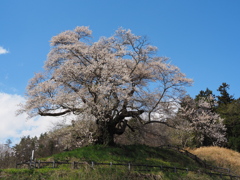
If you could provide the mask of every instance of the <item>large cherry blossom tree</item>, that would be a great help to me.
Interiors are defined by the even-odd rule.
[[[135,118],[144,123],[161,122],[167,124],[162,115],[170,113],[173,109],[173,102],[183,95],[185,86],[191,85],[192,80],[187,78],[180,70],[179,68],[169,63],[168,58],[156,56],[157,48],[149,44],[146,37],[138,36],[134,35],[130,30],[126,30],[121,28],[116,31],[114,35],[108,38],[104,37],[100,38],[97,42],[93,42],[91,37],[92,31],[87,27],[77,27],[72,31],[65,31],[56,36],[51,39],[51,44],[52,48],[45,63],[44,71],[36,74],[30,81],[28,86],[26,95],[27,101],[21,107],[19,113],[27,113],[30,117],[39,116],[58,116],[74,114],[77,115],[87,115],[96,122],[98,128],[95,134],[97,143],[106,144],[114,144],[114,134],[123,134],[127,127],[133,130],[128,123],[128,118]]]

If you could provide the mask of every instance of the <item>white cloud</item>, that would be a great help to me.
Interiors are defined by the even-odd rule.
[[[8,51],[1,46],[0,47],[0,54],[5,54],[10,52]]]
[[[39,136],[40,134],[50,130],[53,125],[53,122],[57,122],[60,118],[52,117],[40,117],[33,119],[27,120],[27,115],[25,114],[21,114],[23,115],[16,116],[16,111],[19,107],[18,108],[18,104],[24,102],[25,100],[22,96],[18,95],[8,94],[4,93],[0,93],[0,144],[5,143],[7,139],[11,139],[13,141],[13,145],[19,142],[20,138],[24,136],[30,135],[31,137],[35,136]]]

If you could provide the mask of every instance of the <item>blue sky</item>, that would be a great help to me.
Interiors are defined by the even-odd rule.
[[[23,97],[28,80],[33,77],[34,73],[41,71],[45,60],[50,48],[49,42],[52,37],[65,30],[72,30],[77,26],[89,26],[93,31],[93,35],[96,40],[101,36],[110,36],[120,27],[133,30],[131,31],[137,35],[147,35],[151,44],[159,48],[158,56],[166,56],[170,58],[172,63],[177,66],[190,78],[194,79],[193,87],[187,88],[187,92],[193,97],[198,94],[200,90],[205,90],[207,87],[217,93],[216,89],[224,82],[230,85],[230,92],[236,98],[240,97],[240,85],[239,81],[240,73],[239,69],[240,65],[240,0],[234,0],[149,0],[40,0],[1,0],[0,5],[0,91],[2,97],[17,98],[16,102],[23,101]],[[0,134],[0,144],[4,140],[5,136]],[[1,108],[0,110],[0,121],[4,121],[5,116],[1,116]],[[26,130],[32,129],[30,125],[26,126]],[[18,135],[23,135],[20,127]],[[18,116],[14,121],[24,122],[18,119]],[[15,137],[16,136],[10,135],[7,137]]]

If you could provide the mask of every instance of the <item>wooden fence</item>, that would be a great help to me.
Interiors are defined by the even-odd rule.
[[[68,165],[73,169],[79,169],[81,165],[86,165],[92,168],[95,168],[95,166],[108,166],[112,167],[117,166],[122,166],[126,167],[129,171],[133,170],[134,171],[167,171],[176,173],[180,171],[183,172],[187,172],[187,173],[191,171],[197,173],[202,173],[196,170],[191,170],[187,168],[172,167],[168,166],[156,165],[136,164],[128,163],[113,163],[111,162],[107,163],[93,162],[87,163],[89,162],[75,162],[77,161],[72,162],[48,161],[29,161],[27,162],[16,163],[16,168],[28,167],[29,168],[41,168],[45,167],[52,168],[56,168],[60,165],[64,165],[64,164]],[[240,176],[233,175],[229,174],[212,172],[202,172],[211,176],[228,177],[232,180],[235,179],[240,180]]]
[[[123,163],[111,163],[113,162],[106,163],[94,162],[92,161],[91,163],[85,162],[75,162],[77,161],[71,162],[52,161],[26,161],[28,162],[24,162],[16,163],[16,168],[20,168],[24,167],[31,168],[41,168],[45,167],[52,168],[56,168],[60,165],[66,164],[70,166],[71,166],[72,169],[79,169],[79,165],[87,165],[92,168],[93,168],[96,166],[102,165],[103,166],[111,166],[109,167],[118,166],[124,166],[128,168],[128,170],[152,171],[155,167],[155,170],[168,170],[173,172],[177,172],[179,170],[188,172],[194,170],[190,170],[187,168],[182,168],[166,166],[158,165],[151,165],[141,164]]]

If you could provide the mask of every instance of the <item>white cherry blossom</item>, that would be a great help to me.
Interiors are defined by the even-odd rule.
[[[153,114],[165,112],[170,109],[170,104],[181,95],[185,93],[184,87],[192,84],[192,80],[187,78],[180,70],[179,68],[169,63],[167,57],[157,57],[157,48],[149,44],[145,37],[137,36],[130,31],[122,28],[118,29],[114,35],[108,38],[104,37],[100,38],[98,42],[92,42],[91,36],[92,32],[89,27],[78,27],[72,31],[65,31],[52,38],[51,42],[52,48],[45,63],[44,72],[38,73],[31,79],[27,88],[26,103],[21,106],[19,113],[26,112],[31,117],[39,115],[44,116],[58,116],[70,114],[77,114],[86,113],[94,117],[98,127],[98,142],[109,144],[113,143],[113,138],[114,134],[122,134],[127,126],[127,122],[126,118],[133,117],[142,120],[140,116],[143,112],[148,114],[148,122],[152,121]]]

